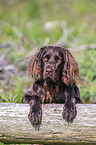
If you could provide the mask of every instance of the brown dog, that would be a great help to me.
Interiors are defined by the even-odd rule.
[[[31,91],[29,91],[23,96],[22,101],[24,103],[28,103],[30,104],[29,121],[30,119],[32,125],[37,125],[41,123],[42,117],[42,106],[41,108],[42,103],[64,103],[63,111],[62,115],[64,119],[68,122],[72,122],[73,121],[75,117],[77,112],[75,104],[77,103],[81,103],[80,95],[78,87],[76,85],[76,80],[79,79],[79,70],[78,65],[71,53],[66,49],[62,47],[56,46],[43,46],[30,61],[29,66],[29,71],[32,77],[33,77],[34,83]]]

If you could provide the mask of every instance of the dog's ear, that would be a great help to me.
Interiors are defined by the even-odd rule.
[[[46,47],[45,46],[41,48],[30,61],[29,64],[29,73],[35,82],[36,81],[43,79],[42,78],[42,72],[43,74],[42,65],[42,54],[44,50]]]
[[[76,82],[77,79],[79,79],[79,69],[78,64],[75,59],[70,52],[70,51],[64,48],[63,50],[64,58],[64,66],[62,74],[62,80],[67,86],[70,85],[71,85],[75,82]]]

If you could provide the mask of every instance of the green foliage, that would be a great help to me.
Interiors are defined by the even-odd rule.
[[[79,85],[80,85],[80,88],[81,96],[86,103],[86,101],[89,102],[94,102],[92,101],[96,100],[96,77],[95,79],[96,71],[96,50],[94,49],[85,49],[87,50],[79,51],[81,52],[76,55],[78,57],[76,57],[79,64],[80,70],[81,80],[82,80]]]
[[[2,95],[0,97],[1,102],[12,103],[14,102],[15,104],[17,101],[16,96],[17,98],[16,94],[14,97],[12,91],[13,90],[10,90],[7,97]]]
[[[0,145],[4,145],[4,143],[0,143]]]
[[[33,84],[30,82],[30,81],[26,83],[26,81],[24,77],[22,76],[23,77],[19,76],[14,76],[12,79],[13,83],[14,82],[12,86],[11,85],[12,89],[11,87],[8,93],[6,90],[7,88],[8,87],[3,84],[2,86],[4,90],[4,93],[3,90],[1,94],[0,92],[0,102],[15,103],[20,103],[22,99],[23,93],[23,88],[27,87],[26,86],[30,87],[29,86]]]
[[[16,78],[15,86],[14,84],[13,89],[13,94],[16,94],[18,99],[16,102],[19,103],[21,102],[23,94],[23,88],[25,83],[26,85],[26,82],[24,78],[25,77],[15,77],[14,80],[14,82]]]

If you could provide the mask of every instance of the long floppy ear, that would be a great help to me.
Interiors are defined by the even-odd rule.
[[[42,53],[43,51],[46,47],[45,46],[41,48],[34,56],[30,61],[29,64],[29,73],[32,77],[34,81],[41,80],[42,78],[42,70],[43,72],[42,67]]]
[[[75,82],[76,82],[77,79],[79,79],[79,69],[78,64],[75,59],[70,52],[70,51],[64,48],[63,50],[64,58],[64,66],[62,74],[62,80],[67,86],[70,85],[71,85]]]

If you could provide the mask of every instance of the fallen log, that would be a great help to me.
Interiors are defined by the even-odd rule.
[[[96,144],[96,104],[78,104],[77,107],[78,113],[77,111],[77,116],[74,121],[73,123],[69,124],[62,119],[62,115],[63,105],[61,104],[48,104],[42,105],[43,116],[42,123],[38,131],[38,126],[34,128],[30,123],[28,119],[29,105],[27,104],[19,104],[11,103],[13,104],[7,103],[1,103],[0,106],[0,142],[5,143],[22,143],[31,144],[35,143],[40,144],[63,144],[68,145],[68,143],[75,144],[83,144],[87,143],[92,144]]]

